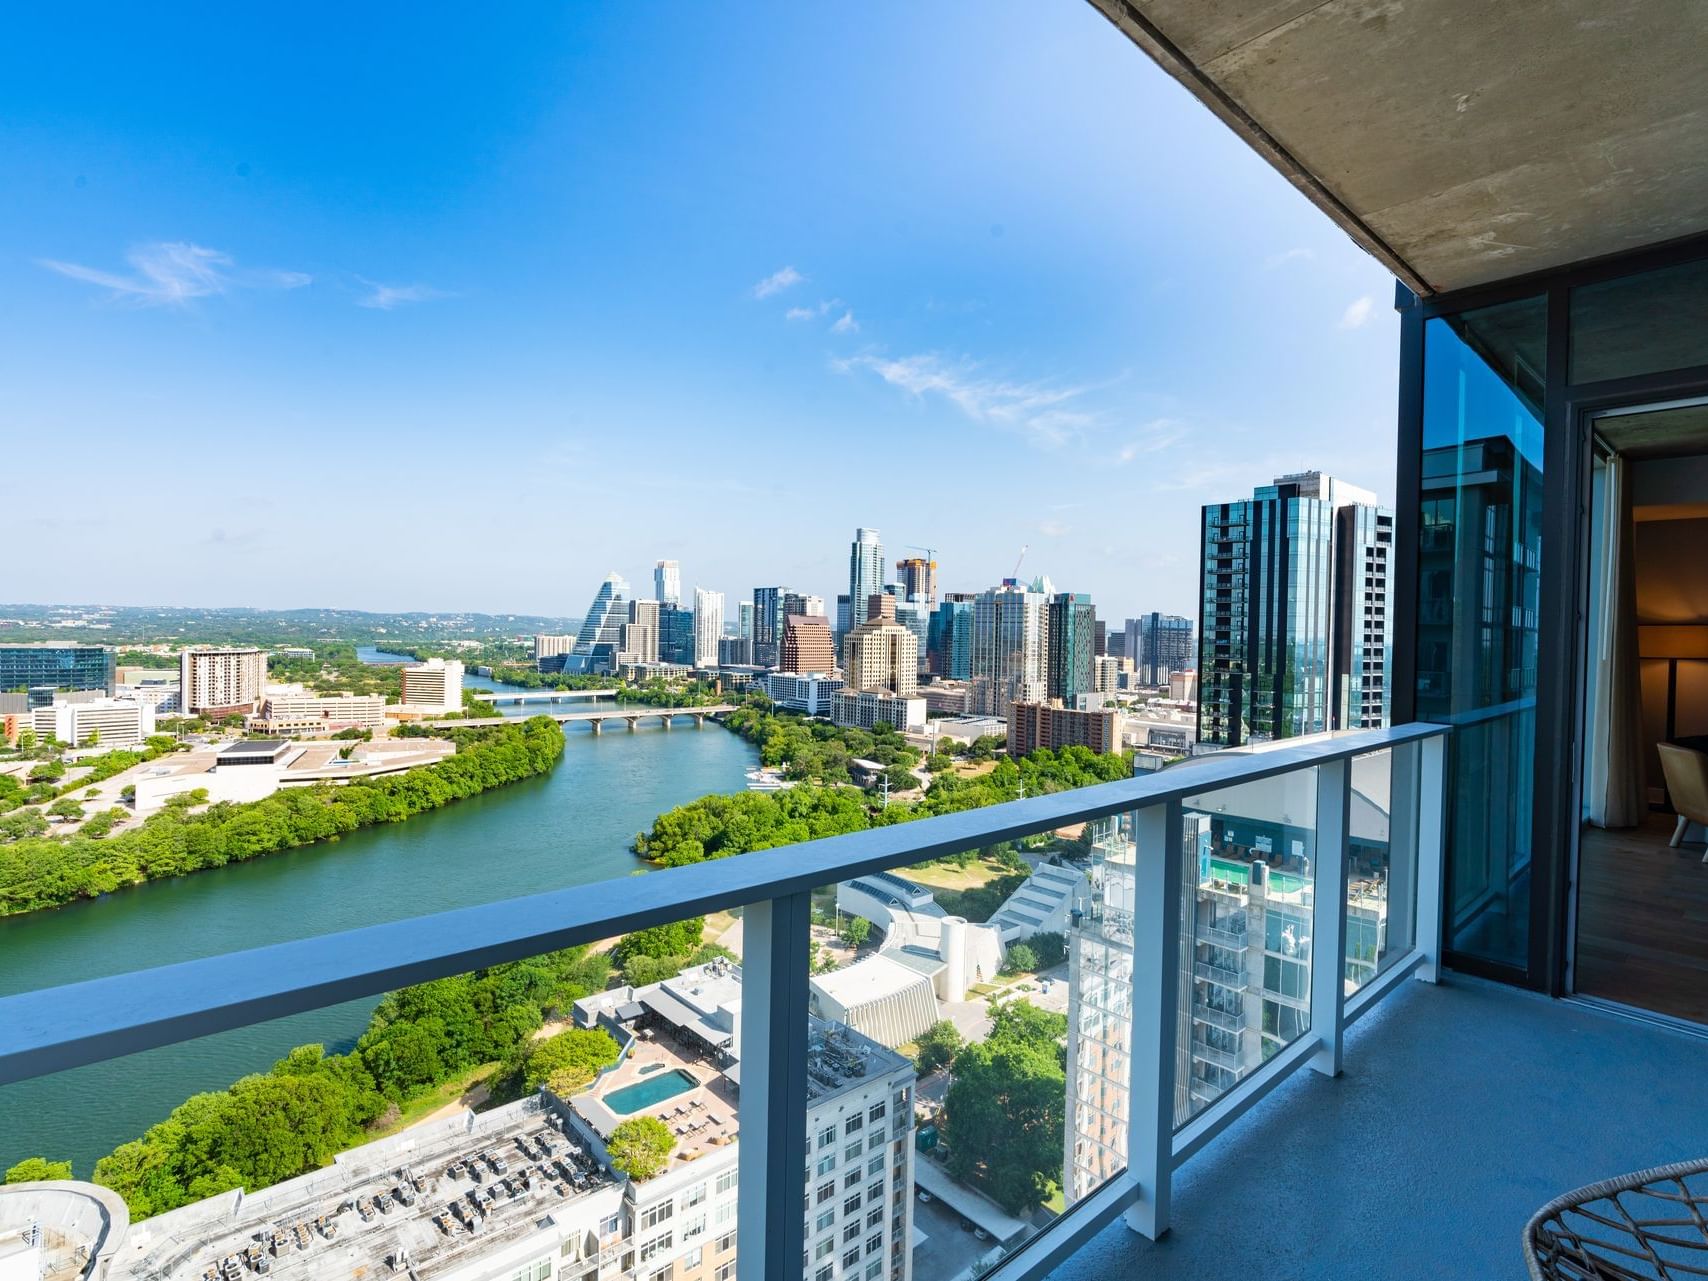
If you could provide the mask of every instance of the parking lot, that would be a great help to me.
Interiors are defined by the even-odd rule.
[[[963,1227],[961,1215],[939,1202],[920,1203],[915,1193],[914,1223],[916,1231],[927,1238],[915,1248],[913,1256],[913,1275],[921,1281],[949,1281],[982,1254],[995,1246],[991,1240],[979,1241],[970,1229]]]

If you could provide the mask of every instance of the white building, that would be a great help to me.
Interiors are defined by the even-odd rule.
[[[386,725],[385,698],[381,695],[360,695],[346,692],[319,696],[299,685],[269,686],[262,701],[259,713],[251,719],[251,728],[264,733],[289,735],[331,733],[346,729],[378,729]]]
[[[461,661],[432,658],[422,663],[403,667],[401,671],[401,704],[427,712],[460,712],[463,706],[462,697],[464,665]]]
[[[831,699],[831,718],[836,725],[871,730],[881,722],[902,733],[921,732],[926,724],[927,705],[924,697],[900,697],[883,690],[859,690],[835,693]]]
[[[263,694],[266,670],[266,653],[259,648],[227,648],[197,647],[180,652],[180,707],[186,714],[197,715],[207,712],[217,714],[253,712]]]
[[[570,1101],[578,1126],[597,1146],[628,1113],[606,1106],[604,1099],[642,1080],[661,1079],[668,1068],[693,1082],[647,1110],[665,1119],[680,1135],[666,1170],[654,1178],[628,1187],[636,1281],[734,1281],[737,1225],[740,1073],[741,969],[719,959],[644,988],[614,988],[576,1002],[574,1020],[581,1026],[599,1025],[633,1043],[627,1062]],[[916,1074],[912,1063],[865,1035],[814,1017],[809,1024],[807,1130],[806,1281],[910,1281],[912,1264],[913,1098]]]
[[[680,604],[681,595],[679,563],[674,560],[662,559],[656,562],[654,573],[654,599],[661,604]]]
[[[31,725],[39,738],[52,737],[72,747],[88,746],[92,737],[100,748],[135,747],[155,731],[155,708],[145,701],[99,698],[87,701],[58,701],[52,705],[33,710]]]
[[[694,645],[694,665],[698,668],[715,668],[719,661],[718,643],[723,634],[724,608],[724,594],[696,587],[694,597],[693,629]]]
[[[533,657],[536,662],[542,658],[572,653],[576,640],[576,636],[564,634],[536,634],[533,638]]]
[[[767,695],[779,708],[815,716],[830,716],[832,697],[844,688],[844,681],[839,678],[816,674],[771,673],[764,677],[763,682]]]

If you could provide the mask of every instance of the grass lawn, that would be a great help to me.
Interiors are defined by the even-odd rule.
[[[465,1093],[484,1083],[501,1065],[496,1062],[489,1062],[475,1067],[463,1074],[441,1084],[425,1094],[403,1106],[401,1115],[395,1123],[371,1133],[364,1142],[392,1135],[420,1121],[437,1110],[459,1101]]]
[[[936,862],[897,870],[905,878],[935,890],[961,891],[977,888],[1004,874],[1005,870],[990,859],[977,858],[963,868],[947,862]]]

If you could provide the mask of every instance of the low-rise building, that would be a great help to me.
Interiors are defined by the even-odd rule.
[[[763,682],[767,695],[776,706],[783,709],[815,716],[830,716],[832,697],[844,688],[844,682],[839,678],[821,674],[799,674],[783,672],[767,674]]]
[[[1007,730],[1009,755],[1017,758],[1043,748],[1054,750],[1070,746],[1083,746],[1099,753],[1117,752],[1121,746],[1119,717],[1113,709],[1086,711],[1063,707],[1059,702],[1015,702],[1011,708]]]
[[[51,737],[71,747],[98,746],[104,749],[137,746],[155,731],[155,708],[146,702],[113,698],[102,698],[88,701],[57,701],[49,706],[36,708],[30,713],[31,726],[39,738]]]
[[[291,735],[327,734],[347,729],[376,729],[386,725],[386,703],[382,695],[360,695],[346,692],[328,695],[316,695],[300,685],[268,687],[258,715],[250,719],[250,727],[260,733]]]
[[[971,689],[967,682],[947,679],[930,682],[920,687],[919,694],[925,701],[928,714],[940,716],[964,716],[971,710]]]
[[[880,690],[839,691],[831,698],[831,719],[836,725],[871,730],[882,722],[899,732],[917,732],[924,729],[926,718],[926,701],[920,697],[902,697]]]

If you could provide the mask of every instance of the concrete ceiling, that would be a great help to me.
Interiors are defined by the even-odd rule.
[[[1708,232],[1708,0],[1092,0],[1112,21],[1414,290],[1429,294],[1482,284]]]

